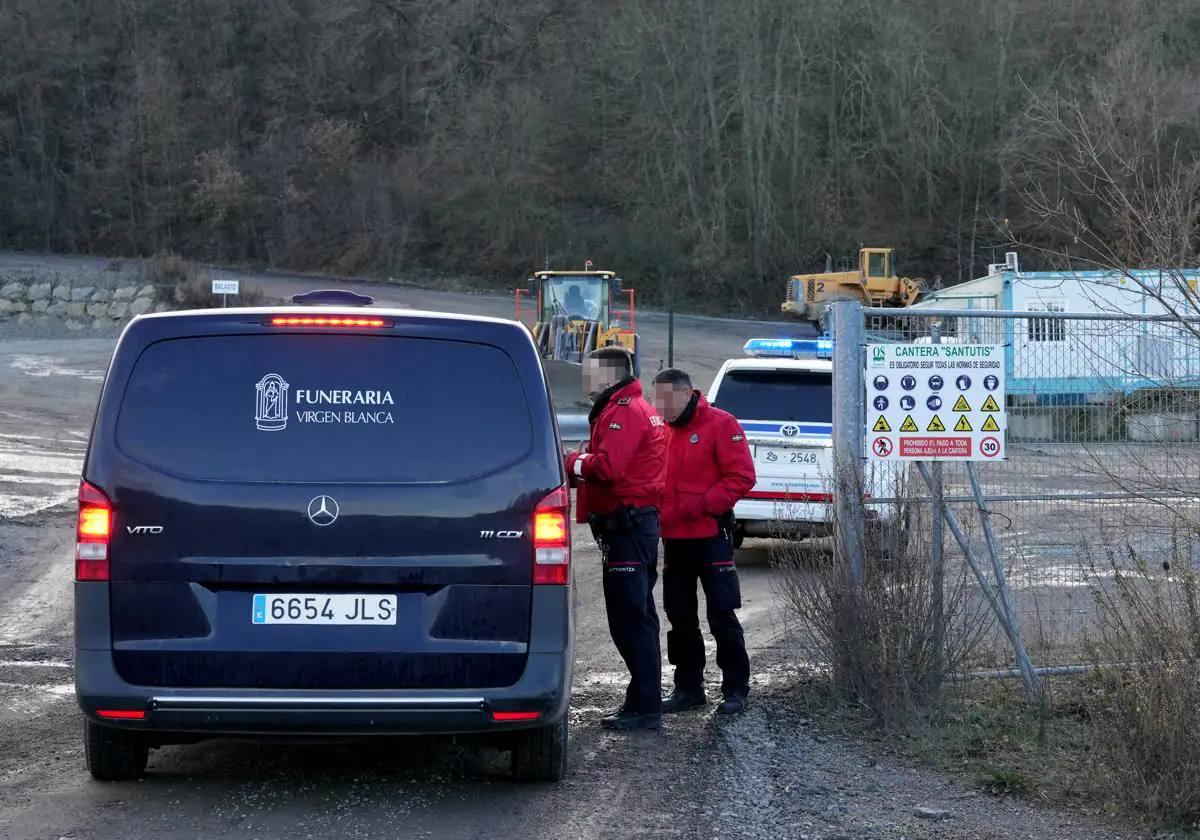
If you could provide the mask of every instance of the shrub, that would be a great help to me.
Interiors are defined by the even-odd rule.
[[[832,524],[832,558],[813,541],[776,543],[771,557],[779,572],[777,585],[786,607],[808,630],[803,639],[811,658],[829,665],[836,694],[844,702],[866,706],[883,726],[903,725],[916,710],[937,699],[944,675],[960,669],[988,627],[986,602],[974,595],[974,581],[964,564],[947,564],[942,589],[942,619],[935,620],[937,600],[932,571],[927,511],[905,510],[899,531],[881,539],[876,527],[865,527],[860,548],[864,561],[864,582],[856,587],[835,520]],[[939,633],[943,641],[940,662],[937,652]]]
[[[181,309],[199,309],[221,307],[222,303],[219,297],[212,294],[212,276],[206,269],[172,254],[163,254],[146,261],[144,268],[147,281],[155,286],[157,298]],[[228,304],[236,306],[252,306],[262,304],[266,299],[264,292],[256,287],[250,287],[243,283],[240,287],[240,294],[229,297]]]
[[[1086,699],[1092,726],[1093,750],[1100,760],[1095,767],[1100,785],[1115,800],[1167,824],[1194,823],[1200,819],[1200,729],[1193,722],[1200,705],[1200,607],[1197,573],[1188,556],[1179,556],[1155,570],[1136,551],[1125,550],[1133,565],[1118,564],[1115,554],[1108,558],[1114,585],[1096,590],[1100,622],[1090,649],[1098,670]]]

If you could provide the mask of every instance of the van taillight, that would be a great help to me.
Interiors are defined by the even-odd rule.
[[[569,582],[571,540],[569,511],[570,505],[568,491],[565,486],[557,489],[545,497],[536,507],[533,520],[534,554],[533,583],[564,585]]]
[[[86,482],[81,482],[78,498],[79,504],[77,524],[76,581],[109,581],[109,559],[108,552],[112,526],[112,507],[104,493]]]

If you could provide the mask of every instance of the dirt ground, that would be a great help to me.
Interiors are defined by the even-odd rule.
[[[570,773],[558,786],[516,786],[507,779],[507,757],[497,750],[427,738],[384,739],[338,745],[254,744],[225,741],[166,748],[152,754],[148,778],[134,784],[98,785],[85,772],[72,682],[71,601],[73,498],[89,423],[112,342],[104,339],[6,341],[0,336],[0,840],[110,838],[489,838],[493,837],[618,838],[650,835],[715,838],[1109,838],[1137,836],[1075,815],[980,793],[966,780],[883,759],[852,741],[829,737],[796,711],[793,651],[775,598],[763,543],[741,558],[745,607],[741,612],[756,672],[750,711],[736,720],[717,719],[710,709],[670,719],[659,734],[617,735],[600,730],[597,718],[617,704],[625,677],[604,623],[596,552],[583,532],[575,533],[581,610],[571,720]],[[696,319],[677,324],[679,361],[709,372],[762,325]],[[473,311],[507,306],[498,299],[398,290],[405,304]]]

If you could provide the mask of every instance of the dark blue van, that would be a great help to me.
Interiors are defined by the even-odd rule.
[[[564,770],[575,622],[570,560],[570,515],[555,417],[538,353],[525,327],[503,320],[407,311],[325,306],[218,310],[138,317],[125,329],[110,365],[95,419],[80,490],[75,595],[77,697],[84,714],[87,766],[97,780],[131,779],[145,772],[149,748],[209,735],[372,735],[388,733],[501,733],[511,743],[513,773],[521,780],[559,780]]]

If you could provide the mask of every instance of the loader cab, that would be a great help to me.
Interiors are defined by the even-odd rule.
[[[608,324],[611,298],[610,286],[616,281],[611,274],[568,274],[564,275],[540,271],[535,277],[535,290],[538,295],[539,321],[549,321],[556,316],[563,316],[572,321],[593,321]]]
[[[888,278],[893,276],[893,249],[887,248],[865,248],[860,251],[861,269],[866,280]]]

